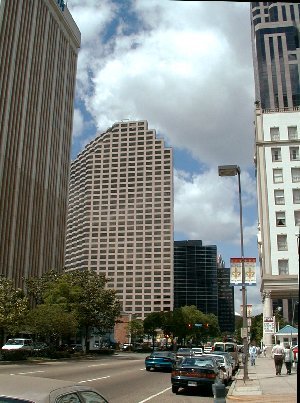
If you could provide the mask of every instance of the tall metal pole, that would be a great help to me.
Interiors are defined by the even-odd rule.
[[[245,275],[244,252],[243,231],[242,208],[241,188],[240,173],[240,169],[241,168],[237,167],[238,180],[239,190],[239,195],[240,217],[240,225],[241,247],[242,273],[242,295],[243,317],[243,334],[244,360],[244,365],[243,378],[244,382],[249,379],[248,374],[248,334],[247,311],[246,290],[245,279]]]

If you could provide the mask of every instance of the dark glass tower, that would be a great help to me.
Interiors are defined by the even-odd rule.
[[[218,316],[218,295],[217,272],[217,247],[213,245],[211,246],[203,246],[201,240],[188,240],[184,241],[174,241],[174,308],[193,305],[206,314],[212,313]]]
[[[218,278],[218,321],[221,332],[227,332],[231,334],[235,331],[235,320],[234,297],[234,287],[230,285],[230,268],[226,268],[224,262],[219,255],[218,260],[217,276]]]
[[[274,2],[251,2],[251,16],[252,36],[253,54],[255,78],[256,100],[260,102],[261,109],[290,108],[295,107],[300,105],[299,62],[299,36],[300,3]]]

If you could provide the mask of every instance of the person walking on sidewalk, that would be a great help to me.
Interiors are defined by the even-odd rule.
[[[251,366],[255,366],[255,362],[257,350],[255,345],[251,344],[250,349],[249,347],[249,352],[250,356]]]
[[[265,358],[266,356],[267,348],[264,343],[263,348],[263,354]]]
[[[287,346],[284,350],[284,360],[287,372],[287,374],[291,374],[291,370],[293,358],[293,354],[291,350],[289,345],[287,345]]]
[[[280,340],[278,340],[276,345],[272,348],[272,355],[274,358],[275,367],[276,371],[276,375],[281,375],[281,371],[284,357],[284,349],[280,344]]]

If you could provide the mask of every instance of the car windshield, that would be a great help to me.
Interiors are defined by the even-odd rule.
[[[9,339],[6,343],[6,345],[22,345],[24,344],[24,340],[22,339]]]
[[[224,346],[222,345],[215,345],[214,350],[215,351],[224,351]]]
[[[183,367],[187,367],[194,366],[204,368],[213,368],[214,366],[213,360],[209,359],[200,360],[195,358],[196,359],[190,358],[186,358],[181,362],[181,366]]]

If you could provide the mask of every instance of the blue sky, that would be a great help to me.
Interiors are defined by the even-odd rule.
[[[257,208],[254,157],[254,86],[250,26],[250,3],[158,0],[68,0],[67,4],[82,34],[82,43],[78,59],[72,154],[72,159],[99,133],[104,131],[114,123],[123,119],[147,119],[150,129],[155,129],[158,136],[164,138],[166,145],[173,147],[174,159],[174,206],[175,240],[186,239],[201,239],[204,245],[216,245],[228,268],[232,257],[240,257],[240,239],[238,185],[237,177],[219,177],[217,166],[225,164],[235,164],[241,167],[241,177],[245,257],[257,257]],[[259,270],[257,266],[258,286],[248,288],[248,303],[253,305],[254,314],[260,313],[262,309],[259,287]],[[235,300],[236,312],[240,312],[241,294],[237,287]]]

